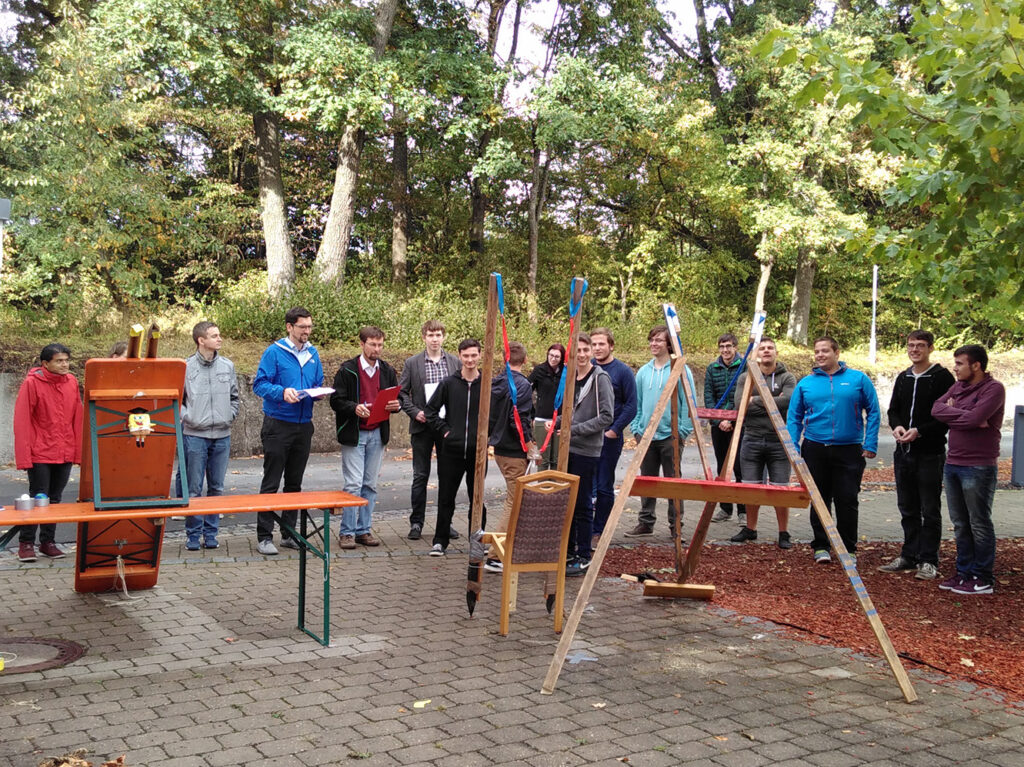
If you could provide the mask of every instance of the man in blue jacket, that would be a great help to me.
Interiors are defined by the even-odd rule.
[[[323,369],[317,350],[308,342],[313,326],[310,312],[303,307],[294,307],[285,314],[287,335],[269,346],[262,356],[253,385],[253,392],[263,399],[264,421],[260,432],[264,453],[264,472],[259,493],[277,493],[283,476],[285,493],[300,492],[314,429],[312,422],[313,401],[304,390],[323,386]],[[257,518],[257,550],[263,555],[275,555],[279,552],[272,542],[275,517],[274,512],[259,512]],[[281,511],[281,522],[294,529],[298,511]],[[300,545],[282,529],[282,547],[297,549]]]
[[[855,554],[858,534],[858,497],[866,459],[876,456],[881,413],[873,384],[863,372],[849,368],[839,360],[839,345],[832,337],[824,336],[814,341],[814,366],[812,373],[799,381],[793,393],[787,416],[787,426],[794,443],[798,444],[803,434],[801,453],[827,507],[832,511],[833,503],[836,528],[849,554]],[[815,563],[826,564],[831,560],[829,540],[812,507],[810,520],[814,536],[812,545]]]

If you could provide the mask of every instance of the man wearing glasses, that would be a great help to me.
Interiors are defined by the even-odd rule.
[[[285,493],[300,492],[314,429],[312,421],[313,399],[305,394],[305,390],[323,386],[324,377],[322,365],[317,350],[308,342],[313,326],[310,312],[301,306],[287,310],[285,317],[287,335],[269,346],[262,356],[253,385],[253,392],[263,399],[264,418],[261,434],[264,456],[264,472],[259,493],[277,493],[283,476]],[[259,512],[257,519],[257,550],[263,555],[275,555],[279,552],[272,541],[275,516],[274,512]],[[295,529],[298,511],[281,511],[281,523]],[[282,547],[298,549],[299,544],[282,528]]]
[[[741,366],[742,360],[737,353],[738,341],[733,333],[725,333],[718,337],[719,358],[710,364],[706,370],[704,386],[704,404],[706,408],[733,409],[737,387],[728,388],[730,382]],[[710,429],[718,473],[722,471],[733,435],[734,420],[710,420]],[[734,504],[722,502],[718,510],[712,518],[714,522],[726,521],[732,518]],[[735,482],[739,482],[743,480],[740,462],[736,461],[734,465]],[[744,505],[738,504],[738,516],[743,517],[740,521],[745,522],[746,509]],[[728,390],[725,400],[719,403]]]

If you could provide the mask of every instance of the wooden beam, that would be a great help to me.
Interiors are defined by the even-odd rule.
[[[711,600],[715,592],[715,585],[709,585],[670,583],[661,583],[649,581],[645,581],[643,585],[643,596],[648,597],[673,598],[685,598],[705,600]]]
[[[561,410],[561,419],[562,428],[559,434],[559,447],[557,459],[557,469],[566,473],[571,440],[571,428],[576,382],[576,350],[582,315],[582,303],[584,279],[580,277],[574,277],[572,282],[571,303],[578,306],[577,314],[572,320],[572,330],[570,337],[569,346],[566,350],[567,361],[565,360],[566,379]],[[555,414],[556,420],[559,415]]]
[[[638,476],[629,493],[633,496],[709,502],[766,505],[796,508],[808,508],[811,502],[810,492],[801,487],[788,487],[773,485],[728,483],[716,480],[712,481],[645,476]]]

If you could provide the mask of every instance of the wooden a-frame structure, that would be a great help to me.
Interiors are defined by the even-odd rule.
[[[704,508],[683,561],[677,520],[673,537],[676,550],[677,578],[675,584],[645,584],[645,595],[711,597],[707,586],[696,586],[688,582],[698,565],[714,508],[721,501],[795,507],[812,506],[824,528],[906,701],[917,701],[917,695],[857,571],[855,559],[847,552],[829,511],[789,433],[758,366],[749,365],[734,432],[740,433],[747,403],[755,390],[760,395],[801,487],[789,488],[734,483],[729,481],[739,441],[732,440],[722,472],[716,479],[712,476],[693,392],[685,373],[685,357],[680,346],[678,317],[672,304],[665,304],[665,309],[673,352],[672,367],[646,430],[637,446],[565,627],[542,686],[542,694],[552,694],[627,500],[632,495],[704,501]],[[651,477],[639,478],[640,464],[650,445],[658,424],[670,400],[676,405],[678,386],[684,389],[686,403],[692,422],[705,478],[701,480],[668,479]],[[677,422],[673,408],[672,425],[674,436]]]

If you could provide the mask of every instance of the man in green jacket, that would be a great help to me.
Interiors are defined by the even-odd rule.
[[[704,388],[704,404],[705,408],[735,409],[735,397],[738,387],[734,386],[729,390],[729,383],[742,364],[742,360],[737,353],[738,340],[732,333],[724,333],[718,337],[718,348],[720,355],[706,370]],[[713,448],[716,460],[718,474],[722,471],[733,435],[734,420],[711,419],[710,426]],[[715,523],[732,519],[733,503],[722,502],[718,510],[712,518]],[[734,465],[735,482],[742,482],[743,478],[740,464],[737,460]],[[738,513],[741,522],[745,521],[746,510],[743,504],[738,504]]]

